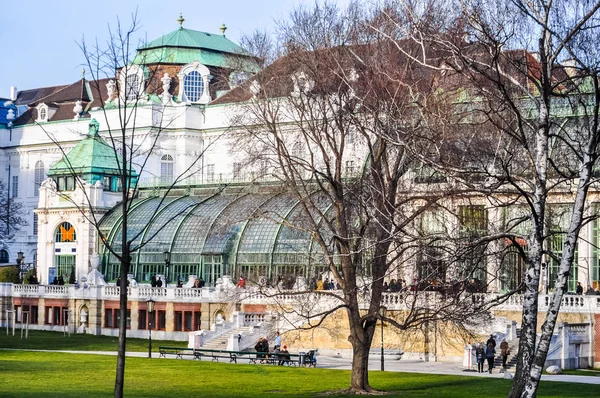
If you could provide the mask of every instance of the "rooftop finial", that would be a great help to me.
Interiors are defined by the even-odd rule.
[[[177,22],[180,24],[180,28],[182,28],[182,25],[185,20],[182,15],[182,13],[180,13],[180,15],[178,19],[177,18]]]
[[[82,79],[85,79],[85,75],[86,71],[84,67],[82,70]]]
[[[220,29],[222,31],[222,35],[225,36],[225,31],[228,29],[224,23],[220,26],[219,30]]]
[[[94,137],[92,136],[96,136],[98,133],[99,128],[99,124],[96,119],[92,119],[89,124],[89,128],[88,135]]]

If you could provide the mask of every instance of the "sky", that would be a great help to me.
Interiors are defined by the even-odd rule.
[[[313,5],[315,0],[222,0],[218,1],[194,0],[159,1],[155,0],[103,0],[99,2],[85,2],[69,0],[23,0],[1,3],[0,24],[0,98],[9,98],[10,86],[15,86],[20,90],[73,83],[81,78],[85,59],[78,45],[84,37],[87,43],[97,40],[101,43],[107,42],[109,35],[109,25],[115,27],[118,18],[127,28],[136,9],[140,26],[137,32],[139,39],[151,41],[178,28],[177,18],[183,13],[185,28],[219,34],[219,27],[224,23],[228,28],[226,36],[237,43],[244,33],[250,33],[257,29],[271,29],[275,27],[275,21],[285,19],[294,8],[300,5]],[[349,0],[335,0],[343,7]]]

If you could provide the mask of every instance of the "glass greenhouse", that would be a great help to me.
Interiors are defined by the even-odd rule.
[[[235,280],[242,275],[250,282],[262,280],[288,288],[292,288],[297,276],[304,276],[307,280],[318,279],[326,269],[321,248],[312,240],[303,208],[294,197],[282,194],[216,194],[204,196],[162,197],[138,199],[132,204],[128,219],[128,238],[131,242],[132,256],[132,273],[138,282],[148,282],[157,274],[165,275],[171,284],[179,280],[186,282],[190,274],[203,278],[207,286],[213,286],[222,275],[231,275]],[[100,230],[107,243],[118,253],[121,249],[122,221],[120,205],[103,217]],[[101,250],[101,271],[108,282],[118,279],[121,263],[102,245]],[[328,211],[329,205],[324,202],[320,211]]]

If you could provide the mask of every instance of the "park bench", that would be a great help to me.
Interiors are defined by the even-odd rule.
[[[287,353],[268,353],[254,352],[255,357],[250,357],[250,363],[257,363],[257,361],[262,361],[262,363],[277,365],[282,361],[289,366],[301,366],[316,367],[316,350],[311,350],[306,353],[295,354]]]
[[[243,352],[225,350],[203,349],[195,349],[195,352],[199,354],[204,356],[209,357],[214,361],[218,362],[220,358],[221,359],[229,359],[229,362],[237,363],[237,359]]]
[[[166,358],[166,355],[175,355],[176,358],[181,359],[185,356],[190,356],[194,359],[199,359],[202,354],[191,348],[173,347],[163,346],[159,346],[159,358],[161,357]]]
[[[282,361],[289,366],[311,366],[316,367],[316,363],[315,350],[311,350],[306,353],[300,354],[276,354],[264,352],[236,351],[207,349],[198,349],[177,347],[159,346],[159,357],[166,358],[166,355],[175,355],[176,358],[183,359],[183,356],[191,356],[195,359],[201,360],[203,356],[217,362],[221,359],[228,359],[230,363],[237,363],[238,359],[246,359],[252,364],[262,363],[266,364],[277,365]]]

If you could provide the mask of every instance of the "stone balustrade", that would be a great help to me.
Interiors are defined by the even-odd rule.
[[[92,297],[103,300],[118,300],[120,293],[120,287],[112,285],[100,286],[51,285],[27,285],[13,284],[8,294],[13,297],[44,298],[60,298],[71,299],[90,298]],[[154,287],[142,285],[135,287],[128,287],[128,298],[131,300],[145,301],[151,298],[155,300],[162,301],[195,302],[193,301],[218,301],[218,297],[214,293],[215,288],[204,288],[200,289],[192,288],[174,288]]]
[[[181,302],[222,302],[241,301],[245,303],[290,305],[307,300],[313,302],[321,298],[327,298],[321,301],[334,305],[339,299],[331,295],[342,292],[330,291],[324,296],[314,293],[307,295],[292,291],[262,290],[255,288],[221,290],[210,287],[200,288],[152,287],[148,285],[139,285],[135,287],[128,287],[128,296],[130,300],[146,301],[151,298],[158,301]],[[112,285],[101,286],[51,285],[27,285],[13,284],[11,288],[3,290],[3,295],[9,294],[13,297],[46,298],[88,298],[92,297],[102,300],[115,300],[119,298],[120,287]],[[428,307],[433,308],[444,301],[445,297],[440,292],[417,292],[404,291],[400,292],[384,292],[382,298],[382,305],[386,306],[388,310],[402,310],[413,306]],[[521,311],[524,301],[524,296],[520,294],[513,295],[505,298],[495,293],[479,293],[463,297],[474,305],[481,305],[490,304],[495,310]],[[600,313],[600,296],[592,295],[565,295],[562,300],[561,312],[584,313]],[[540,295],[538,303],[538,311],[546,311],[552,295]],[[361,303],[366,309],[367,302]]]

